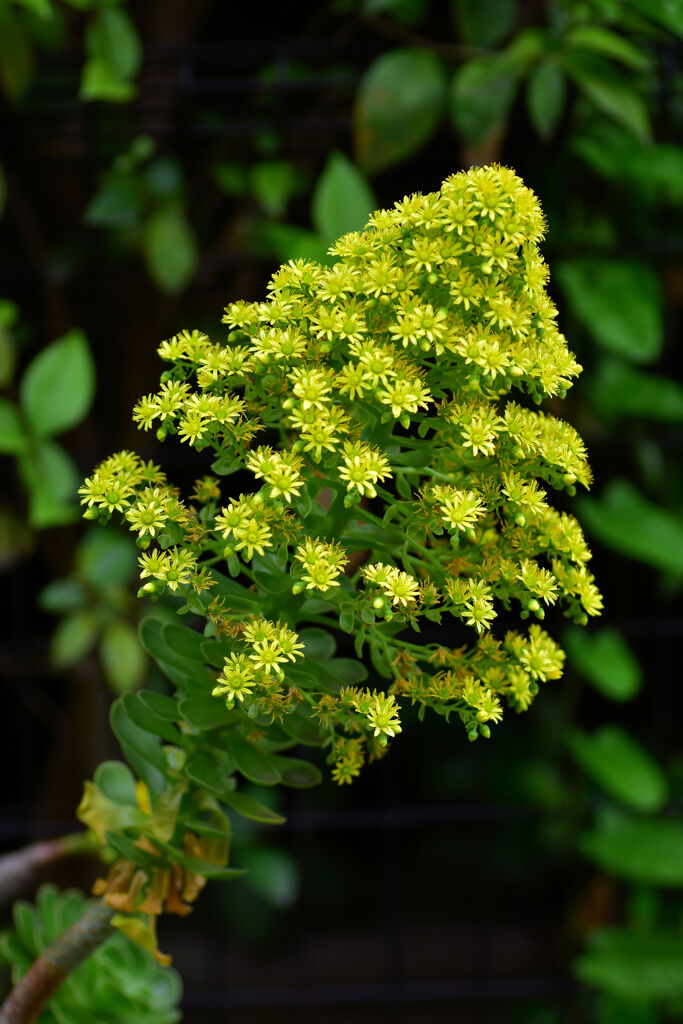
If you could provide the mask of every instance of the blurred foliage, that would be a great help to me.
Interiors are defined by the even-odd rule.
[[[323,133],[316,151],[296,150],[265,100],[247,146],[219,135],[196,154],[180,138],[143,136],[133,122],[112,120],[135,96],[144,54],[141,5],[90,0],[0,0],[0,81],[14,118],[27,117],[43,72],[75,47],[79,54],[73,100],[88,101],[92,127],[109,126],[109,145],[92,144],[95,173],[81,208],[86,236],[53,235],[46,261],[62,292],[77,296],[78,274],[107,276],[142,260],[150,279],[138,316],[168,295],[207,307],[202,291],[218,277],[222,293],[247,263],[264,276],[278,262],[300,255],[323,259],[332,234],[357,227],[376,200],[393,199],[394,181],[435,181],[461,166],[498,159],[516,166],[539,193],[550,220],[547,254],[563,305],[561,322],[583,365],[576,410],[598,470],[597,496],[582,499],[578,516],[596,540],[600,578],[609,576],[606,624],[587,634],[571,630],[564,637],[570,660],[567,707],[558,703],[557,723],[541,722],[521,765],[510,754],[496,783],[503,794],[548,809],[548,854],[567,866],[580,842],[586,864],[617,881],[617,906],[590,916],[575,932],[577,976],[598,995],[585,997],[585,1019],[603,1024],[642,1024],[682,1017],[680,942],[681,771],[666,744],[656,759],[651,708],[661,706],[661,641],[652,633],[646,659],[641,635],[619,622],[623,590],[631,599],[632,618],[665,615],[680,592],[683,557],[681,461],[676,429],[683,419],[683,387],[674,377],[670,320],[680,306],[683,176],[681,77],[675,59],[683,33],[680,5],[662,0],[552,0],[531,10],[515,0],[455,0],[438,6],[422,0],[338,0],[326,6],[325,33],[341,26],[347,38],[370,42],[376,57],[365,60],[346,111],[354,135]],[[44,529],[73,519],[73,480],[91,461],[66,432],[87,414],[92,386],[84,337],[69,324],[84,323],[100,372],[109,367],[96,326],[134,291],[124,282],[120,297],[89,320],[80,315],[49,326],[22,303],[0,302],[0,447],[5,465],[19,466],[30,512],[23,518],[5,501],[0,512],[0,558],[9,566],[46,547]],[[114,688],[137,676],[123,576],[101,588],[78,554],[71,572],[42,591],[42,608],[65,616],[53,647],[66,664],[97,644]],[[80,401],[59,400],[59,386],[42,408],[38,338],[63,347],[77,368]],[[252,870],[277,906],[296,889],[287,867],[268,865],[269,854],[255,840]],[[320,92],[340,69],[314,69],[292,62],[287,72],[266,67],[261,80],[285,91],[316,76]],[[455,754],[426,777],[428,792],[470,792],[471,776]],[[12,218],[19,152],[8,145],[0,156],[0,229]],[[227,95],[218,122],[228,127],[240,103]],[[111,448],[96,412],[95,423],[97,453]],[[269,820],[279,812],[245,803],[252,819]],[[91,270],[89,262],[104,243],[104,262]],[[176,311],[163,321],[169,333],[178,327]],[[255,927],[255,903],[243,902]],[[582,679],[592,687],[578,699]]]

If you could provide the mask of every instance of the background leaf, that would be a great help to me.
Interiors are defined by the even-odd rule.
[[[449,99],[450,117],[457,131],[469,142],[473,143],[481,141],[493,132],[501,129],[515,96],[518,83],[518,75],[503,58],[497,56],[471,60],[461,66],[454,74],[451,85]]]
[[[575,961],[574,970],[580,980],[603,991],[628,1000],[670,1000],[683,998],[683,936],[673,932],[631,932],[613,929],[594,933],[589,937],[587,950]]]
[[[153,214],[144,226],[142,239],[144,256],[149,273],[161,289],[170,293],[175,293],[184,289],[195,275],[198,263],[198,249],[194,233],[181,209],[173,205],[164,207]]]
[[[633,261],[615,260],[591,257],[556,263],[554,271],[571,311],[596,341],[605,348],[634,362],[641,363],[650,362],[659,356],[663,342],[663,301],[660,281],[654,271],[645,264]]]
[[[450,0],[453,20],[460,37],[464,42],[480,47],[494,46],[507,37],[514,28],[517,17],[517,0]]]
[[[31,428],[37,435],[42,437],[62,433],[79,423],[90,409],[95,393],[95,368],[86,337],[82,330],[72,329],[61,338],[51,343],[34,358],[25,371],[20,384],[20,400],[22,409]]]
[[[620,727],[613,725],[605,725],[591,734],[575,729],[568,736],[568,746],[580,767],[610,796],[635,810],[651,812],[661,809],[667,799],[668,789],[666,777],[657,763]]]
[[[328,245],[347,232],[361,230],[377,205],[373,193],[364,177],[344,154],[337,152],[330,155],[325,168],[316,185],[312,199],[312,218],[316,230],[324,242]]]
[[[29,441],[21,422],[18,410],[14,403],[5,397],[0,397],[0,454],[15,454],[26,451]]]
[[[676,887],[683,885],[683,824],[678,820],[667,820],[631,819],[624,816],[616,817],[586,833],[581,842],[581,851],[604,870],[621,878],[649,885]]]
[[[653,374],[647,374],[616,359],[606,358],[601,360],[591,377],[583,386],[597,410],[609,417],[626,416],[646,418],[655,421],[683,423],[683,386],[677,380]]]
[[[640,690],[642,683],[642,674],[640,666],[620,632],[614,629],[604,628],[594,632],[587,632],[581,628],[573,628],[566,631],[563,638],[564,646],[572,663],[591,684],[608,699],[616,701],[626,701],[632,699]]]
[[[546,139],[552,135],[562,114],[566,95],[566,79],[562,70],[552,58],[546,58],[539,63],[529,76],[526,89],[526,101],[530,119],[536,131],[541,138]]]
[[[130,623],[123,619],[116,619],[105,625],[100,642],[99,651],[104,671],[110,686],[115,693],[121,693],[138,687],[144,679],[147,663],[135,629]]]
[[[446,88],[445,72],[441,63],[430,51],[414,48],[404,48],[388,52],[376,59],[364,75],[359,87],[354,115],[354,134],[357,159],[363,170],[372,175],[405,159],[421,147],[434,132],[442,113]]]

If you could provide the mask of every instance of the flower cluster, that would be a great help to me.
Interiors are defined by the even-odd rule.
[[[537,199],[512,170],[494,165],[454,174],[435,193],[413,195],[371,216],[364,230],[343,235],[330,250],[331,265],[298,258],[281,267],[269,281],[267,301],[231,303],[224,313],[227,336],[215,341],[199,331],[184,331],[160,345],[159,355],[167,364],[159,391],[140,400],[133,413],[139,427],[211,452],[213,476],[201,479],[187,505],[156,467],[125,451],[103,463],[81,489],[88,517],[105,519],[116,510],[138,534],[145,593],[180,595],[233,645],[213,691],[241,712],[281,719],[303,707],[325,730],[337,781],[346,782],[400,730],[399,696],[461,720],[470,738],[487,735],[506,704],[524,711],[543,682],[561,676],[563,652],[535,621],[526,633],[496,635],[502,615],[541,620],[554,608],[580,624],[601,611],[601,598],[588,569],[590,553],[576,519],[552,506],[551,492],[591,485],[584,443],[572,426],[539,406],[545,398],[562,399],[581,370],[556,324],[556,309],[546,290],[548,270],[538,247],[546,227]],[[321,629],[353,635],[358,658],[368,652],[373,673],[388,680],[384,691],[335,691],[313,647],[301,647],[299,632]],[[421,642],[410,636],[421,618],[448,626],[453,646]],[[219,480],[239,471],[256,485],[250,493],[227,493]],[[203,591],[214,583],[222,592],[209,603]],[[259,604],[257,617],[243,610],[254,595]],[[227,566],[230,586],[218,578]]]

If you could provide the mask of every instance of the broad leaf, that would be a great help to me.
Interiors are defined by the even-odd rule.
[[[177,205],[162,206],[144,225],[142,240],[144,257],[149,273],[159,287],[165,292],[174,293],[180,292],[190,283],[196,272],[199,258],[197,243],[193,230],[183,212]]]
[[[360,83],[354,115],[354,130],[356,154],[361,167],[369,174],[374,174],[402,161],[419,149],[434,132],[442,113],[446,89],[445,73],[441,62],[430,51],[414,48],[392,50],[382,55],[371,64]]]
[[[314,225],[320,237],[330,245],[337,239],[348,232],[361,230],[377,205],[373,194],[365,178],[343,153],[331,153],[324,170],[316,185],[312,199],[312,216]]]
[[[637,363],[651,362],[659,356],[663,342],[663,302],[661,284],[655,272],[647,265],[633,261],[592,258],[582,258],[555,264],[555,274],[572,312],[596,341],[609,350]]]
[[[683,524],[677,516],[647,500],[626,480],[617,479],[610,482],[600,499],[584,498],[577,499],[579,517],[587,530],[608,547],[663,571],[678,574],[683,573]]]
[[[617,726],[607,725],[590,734],[577,729],[572,731],[568,738],[569,748],[580,766],[608,795],[636,810],[647,812],[659,810],[667,800],[668,790],[666,777],[657,763],[623,730]]]
[[[477,47],[494,47],[509,35],[514,28],[517,18],[517,0],[451,0],[451,6],[454,22],[460,38],[465,42]]]
[[[566,79],[562,70],[552,58],[546,58],[539,63],[529,76],[526,89],[526,99],[529,116],[533,126],[539,136],[545,140],[551,137],[560,119],[565,102],[566,92]]]
[[[650,885],[673,887],[683,887],[683,823],[678,820],[667,820],[631,819],[620,816],[585,834],[581,842],[581,851],[607,872],[629,881]]]
[[[650,126],[647,105],[630,78],[621,72],[609,61],[594,54],[574,50],[566,53],[563,58],[565,68],[580,90],[598,109],[631,131],[636,138],[646,142],[650,137]]]
[[[6,398],[0,396],[0,454],[14,454],[25,452],[29,445],[29,439],[21,422],[18,409],[13,402]]]
[[[563,638],[563,643],[571,662],[581,674],[601,693],[610,700],[619,701],[629,701],[638,694],[642,684],[642,672],[640,666],[620,632],[614,629],[604,628],[591,633],[581,628],[573,628],[566,631]]]
[[[250,797],[235,791],[223,794],[221,798],[222,802],[245,817],[263,824],[283,824],[286,820],[283,816]]]
[[[135,689],[142,683],[148,663],[134,627],[124,619],[114,619],[105,626],[101,637],[99,650],[103,668],[108,682],[114,692],[119,693]]]
[[[274,763],[274,755],[265,754],[255,743],[250,741],[237,731],[234,730],[226,734],[226,746],[236,765],[241,774],[246,778],[261,785],[274,785],[281,781],[280,773]]]
[[[470,143],[479,142],[495,131],[500,131],[514,99],[518,84],[518,75],[501,54],[494,57],[477,58],[462,65],[453,76],[449,97],[451,119],[457,131]]]
[[[683,936],[678,932],[642,932],[611,929],[591,934],[588,940],[588,949],[574,962],[574,971],[580,980],[614,996],[627,1000],[662,1002],[683,999]]]
[[[683,386],[677,380],[653,374],[647,374],[616,359],[604,358],[584,386],[593,403],[607,417],[625,416],[640,417],[657,421],[677,423],[683,422]]]
[[[95,392],[95,368],[86,338],[82,331],[74,328],[61,338],[51,343],[34,358],[25,371],[20,386],[20,399],[23,412],[33,431],[40,436],[48,436],[61,433],[79,423],[89,411]]]

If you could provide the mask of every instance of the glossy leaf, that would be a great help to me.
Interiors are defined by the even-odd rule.
[[[184,741],[183,736],[174,725],[151,710],[144,702],[140,700],[137,694],[126,693],[120,698],[124,709],[131,721],[147,732],[164,739],[173,745],[182,746]]]
[[[320,237],[329,245],[347,232],[358,231],[365,227],[367,220],[377,205],[373,193],[364,177],[345,155],[336,151],[329,156],[326,166],[315,187],[312,199],[312,215],[313,223]]]
[[[169,722],[177,722],[179,717],[179,705],[178,701],[164,694],[150,690],[139,690],[137,694],[138,699],[151,711],[157,716]]]
[[[218,697],[209,695],[203,696],[194,696],[183,699],[179,704],[179,711],[182,716],[190,725],[201,730],[216,728],[230,723],[235,718],[235,714],[227,709],[224,702]]]
[[[322,782],[322,774],[318,767],[304,760],[271,754],[269,759],[280,773],[282,784],[296,788],[309,788]]]
[[[336,649],[336,642],[332,634],[327,630],[317,627],[309,627],[299,631],[299,639],[304,645],[304,652],[305,656],[318,660],[326,660],[333,657]]]
[[[581,628],[572,628],[565,632],[563,642],[571,663],[597,690],[610,700],[619,701],[629,701],[638,694],[642,684],[642,673],[639,663],[632,653],[622,634],[615,629],[605,628],[592,632],[587,632]]]
[[[180,625],[169,624],[162,627],[162,636],[164,641],[175,654],[187,659],[203,663],[202,646],[205,640],[204,636],[196,631]]]
[[[623,730],[617,726],[607,725],[590,734],[577,729],[573,730],[568,737],[568,746],[580,767],[610,796],[635,810],[649,812],[659,810],[667,800],[668,792],[666,777],[657,763]]]
[[[358,161],[363,170],[370,174],[375,174],[405,159],[419,149],[434,132],[442,114],[446,89],[444,69],[438,58],[428,51],[415,48],[399,48],[383,54],[372,63],[362,79],[358,89],[354,120],[355,147]]]
[[[604,545],[632,558],[646,563],[662,571],[677,574],[683,574],[683,524],[677,516],[644,498],[629,481],[617,479],[610,482],[599,499],[582,498],[577,501],[579,517],[588,532],[594,535]]]
[[[122,697],[113,703],[110,713],[111,728],[121,745],[127,760],[142,779],[154,793],[161,793],[165,787],[165,775],[167,771],[167,763],[162,751],[159,737],[150,733],[133,722],[126,712],[122,704]]]
[[[20,399],[22,410],[31,429],[39,436],[48,436],[61,433],[79,423],[89,411],[95,392],[95,369],[86,337],[82,331],[73,329],[59,339],[51,343],[34,358],[25,371],[20,384]]]
[[[281,781],[280,774],[274,763],[272,755],[265,754],[255,743],[251,742],[235,729],[226,734],[226,746],[236,765],[241,774],[246,778],[261,785],[274,785]]]
[[[237,791],[222,794],[221,801],[246,818],[264,824],[275,825],[284,823],[286,819],[281,815],[265,805],[244,794]]]
[[[218,760],[207,753],[201,752],[189,760],[184,768],[184,773],[191,781],[220,795],[222,799],[227,799],[226,795],[229,791],[229,787],[231,783],[231,774],[225,770],[225,766],[218,763]]]
[[[655,360],[661,352],[663,340],[663,304],[661,284],[655,272],[647,265],[633,261],[592,258],[583,258],[557,263],[554,270],[570,309],[594,339],[605,348],[636,363],[645,363]]]
[[[100,763],[94,773],[93,781],[108,798],[119,803],[137,807],[137,802],[134,777],[127,765],[119,761],[108,760]]]

